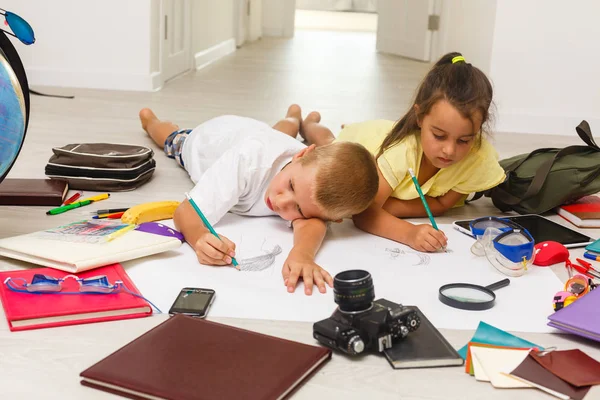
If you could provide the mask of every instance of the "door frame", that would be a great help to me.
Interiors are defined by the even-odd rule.
[[[158,6],[159,29],[158,30],[158,64],[160,79],[160,87],[162,87],[166,81],[186,73],[194,69],[194,58],[192,54],[192,31],[191,27],[192,9],[192,0],[182,0],[184,5],[183,18],[184,27],[183,32],[183,46],[187,52],[187,70],[166,79],[164,61],[165,57],[165,30],[169,26],[165,27],[165,13],[164,8],[165,0],[160,0]]]

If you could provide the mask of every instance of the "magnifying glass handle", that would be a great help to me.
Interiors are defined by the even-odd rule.
[[[485,287],[488,289],[492,291],[508,286],[510,284],[510,280],[507,278],[487,286]]]

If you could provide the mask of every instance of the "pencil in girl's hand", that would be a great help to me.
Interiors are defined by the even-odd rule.
[[[215,230],[213,228],[210,223],[206,218],[195,202],[189,195],[188,193],[184,193],[189,202],[192,206],[201,219],[203,223],[210,232],[212,234],[220,240],[221,240],[219,236]],[[239,265],[235,258],[231,256],[232,260],[232,264],[239,270]]]
[[[424,206],[425,210],[434,229],[438,230],[439,232],[439,229],[435,221],[424,195],[412,168],[409,168],[408,171],[411,176],[413,182],[421,200]],[[446,251],[445,247],[444,246],[444,251]]]
[[[417,191],[423,204],[427,214],[434,229],[439,230],[424,195],[412,168],[409,168],[408,170]]]

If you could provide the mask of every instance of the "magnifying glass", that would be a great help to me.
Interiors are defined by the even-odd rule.
[[[510,285],[510,280],[507,278],[484,287],[479,285],[464,283],[454,283],[441,286],[439,290],[439,300],[443,303],[451,307],[466,310],[485,310],[494,307],[496,295],[493,291]]]

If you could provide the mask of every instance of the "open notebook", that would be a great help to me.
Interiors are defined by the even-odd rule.
[[[142,224],[143,227],[152,224],[158,227],[162,227],[163,234],[152,233],[138,230],[132,230],[108,242],[96,243],[63,241],[42,236],[37,232],[8,238],[0,239],[0,255],[73,273],[89,270],[98,267],[142,257],[178,248],[182,242],[177,234],[166,236],[169,232],[176,232],[162,224],[152,223]],[[158,228],[156,231],[161,232]]]

